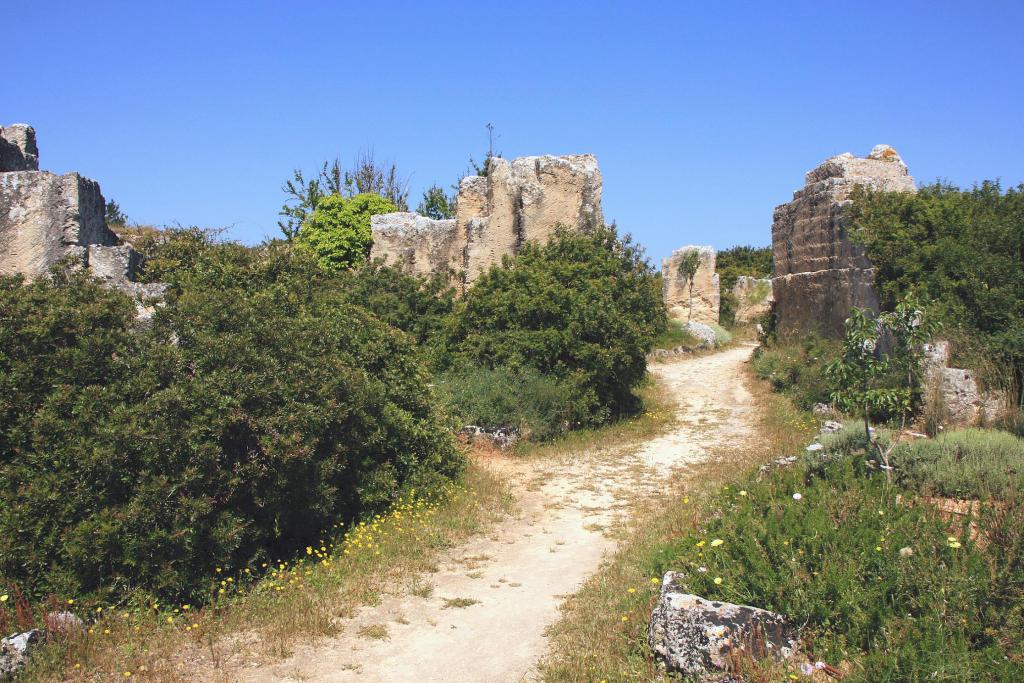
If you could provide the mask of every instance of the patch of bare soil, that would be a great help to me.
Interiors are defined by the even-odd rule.
[[[345,623],[339,636],[297,649],[289,659],[254,668],[226,672],[229,679],[252,681],[519,681],[536,679],[534,668],[546,651],[545,629],[559,618],[559,604],[601,566],[604,556],[614,550],[617,532],[623,529],[633,505],[658,494],[673,476],[698,474],[713,448],[751,438],[755,421],[752,397],[743,384],[743,366],[753,347],[743,346],[715,354],[654,365],[650,370],[675,400],[678,420],[668,433],[642,443],[541,459],[487,458],[488,464],[516,483],[519,512],[494,529],[445,555],[436,571],[398,586],[377,605],[365,607]]]

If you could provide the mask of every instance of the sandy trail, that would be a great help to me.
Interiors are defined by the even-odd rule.
[[[502,461],[499,468],[516,484],[518,514],[443,557],[438,571],[423,578],[434,587],[430,597],[401,594],[387,596],[376,606],[362,608],[339,636],[299,649],[287,660],[235,673],[244,681],[486,681],[490,682],[535,680],[534,667],[546,652],[545,629],[559,618],[559,604],[597,570],[616,542],[607,531],[619,526],[637,497],[655,495],[673,473],[700,463],[715,444],[745,440],[753,431],[752,397],[743,385],[742,366],[753,348],[746,346],[711,355],[652,365],[650,370],[675,399],[678,420],[668,433],[647,442],[544,460]],[[375,640],[357,635],[361,629],[378,623],[387,627],[388,638]]]

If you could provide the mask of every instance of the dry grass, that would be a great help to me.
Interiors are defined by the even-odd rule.
[[[546,681],[639,681],[662,680],[663,676],[650,659],[643,655],[647,620],[658,594],[660,577],[649,575],[645,568],[649,559],[667,540],[687,533],[699,525],[704,497],[778,453],[797,452],[816,431],[817,425],[749,373],[747,380],[758,408],[758,441],[719,447],[700,468],[700,478],[685,478],[636,513],[630,534],[610,561],[575,595],[564,604],[562,618],[550,630],[551,653],[540,667]]]
[[[230,667],[288,657],[298,642],[306,643],[337,634],[359,606],[378,602],[382,593],[394,586],[408,586],[413,594],[428,598],[434,588],[419,575],[436,569],[437,554],[480,532],[511,512],[513,500],[507,485],[480,466],[471,464],[461,484],[453,487],[434,502],[407,500],[388,513],[335,538],[310,548],[297,559],[260,569],[265,575],[247,582],[245,577],[211,576],[211,582],[223,582],[224,592],[215,603],[204,607],[151,605],[106,610],[89,618],[86,632],[43,647],[20,681],[91,681],[129,678],[165,682],[230,679]],[[359,633],[368,638],[387,637],[387,629],[381,624]]]

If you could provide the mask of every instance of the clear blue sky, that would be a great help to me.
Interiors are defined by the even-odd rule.
[[[896,146],[919,182],[944,178],[961,185],[996,176],[1011,185],[1024,180],[1024,2],[820,2],[793,3],[419,2],[73,3],[6,0],[4,13],[4,75],[0,91],[0,125],[24,121],[37,127],[43,169],[80,172],[101,182],[104,192],[138,222],[228,227],[230,236],[251,244],[275,233],[282,185],[296,166],[309,170],[339,154],[347,162],[366,147],[410,175],[414,201],[434,181],[447,186],[486,148],[486,122],[493,122],[503,156],[595,152],[603,170],[605,215],[636,236],[656,260],[682,244],[769,244],[772,209],[802,184],[803,173],[837,152],[865,154],[880,141]]]

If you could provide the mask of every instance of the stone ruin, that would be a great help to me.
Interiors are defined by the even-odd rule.
[[[434,220],[411,213],[394,213],[375,216],[370,220],[374,241],[370,258],[381,257],[392,263],[400,263],[406,272],[425,275],[449,271],[456,273],[460,289],[467,287],[491,266],[500,264],[504,256],[516,254],[526,241],[545,242],[559,225],[583,231],[603,223],[601,204],[602,180],[596,157],[586,155],[521,157],[511,160],[492,158],[487,176],[468,176],[460,182],[454,219]]]
[[[710,246],[686,246],[676,250],[662,262],[663,296],[670,319],[689,321],[711,325],[719,323],[720,295],[719,277],[716,271],[716,250]],[[692,312],[691,309],[691,295],[688,278],[679,273],[679,266],[684,255],[697,250],[699,257],[698,269],[694,277],[692,293]]]
[[[772,278],[758,278],[750,276],[739,276],[732,289],[732,293],[736,301],[736,308],[735,319],[736,323],[746,323],[755,321],[771,310],[774,299],[772,292]]]
[[[793,200],[774,209],[772,239],[775,274],[772,283],[779,335],[785,336],[817,332],[829,336],[843,335],[845,320],[853,306],[877,310],[879,301],[873,285],[874,271],[862,248],[853,243],[849,235],[849,213],[850,197],[855,187],[863,186],[882,191],[916,192],[915,184],[899,154],[888,145],[877,145],[865,159],[846,153],[833,157],[806,174],[806,186],[794,193]]]
[[[924,346],[924,398],[929,410],[945,424],[961,427],[966,426],[983,425],[1004,415],[1009,407],[1005,397],[996,392],[985,391],[978,383],[975,372],[961,368],[949,367],[951,355],[949,341],[936,341]]]
[[[119,245],[119,238],[105,224],[105,202],[97,182],[74,172],[59,176],[39,169],[35,129],[22,123],[0,129],[0,275],[22,274],[31,279],[48,276],[54,266],[61,265],[70,269],[89,268],[92,274],[135,299],[142,318],[152,312],[149,299],[163,295],[164,285],[142,284],[134,281],[139,262],[138,254],[126,245]]]

